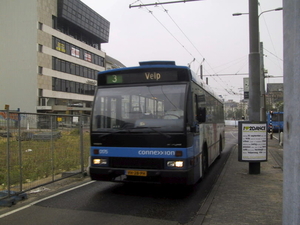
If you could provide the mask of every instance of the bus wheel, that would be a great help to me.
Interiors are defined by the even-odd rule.
[[[221,154],[223,149],[222,144],[222,139],[220,136],[219,145],[219,154],[217,158],[218,159],[222,158],[221,157]]]
[[[204,147],[202,154],[202,178],[203,178],[208,169],[208,158],[207,151]]]

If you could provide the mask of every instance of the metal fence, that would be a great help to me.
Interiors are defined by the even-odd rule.
[[[55,181],[71,176],[79,174],[84,174],[88,163],[90,139],[89,132],[89,116],[85,115],[76,115],[40,114],[26,113],[7,111],[0,111],[0,190],[8,190],[8,193],[14,192],[24,192]]]

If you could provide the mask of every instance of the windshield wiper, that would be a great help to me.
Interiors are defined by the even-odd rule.
[[[151,129],[151,130],[160,134],[168,138],[171,138],[171,136],[167,134],[157,130],[154,128],[162,128],[160,127],[151,127],[139,126],[132,129]]]
[[[100,138],[110,135],[117,133],[125,132],[129,132],[131,131],[129,130],[133,128],[120,128],[118,130],[104,134],[99,136],[99,138]]]

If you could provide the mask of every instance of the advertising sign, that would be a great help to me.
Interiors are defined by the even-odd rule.
[[[245,121],[239,121],[238,128],[238,138],[238,159],[239,161],[248,162],[258,162],[267,161],[267,126],[266,122],[257,122],[253,123]]]
[[[74,47],[71,47],[71,55],[78,58],[80,57],[80,50]]]

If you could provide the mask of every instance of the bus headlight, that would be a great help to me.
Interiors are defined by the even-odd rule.
[[[96,165],[107,165],[108,162],[106,158],[96,158],[94,159],[93,160],[93,164]]]
[[[176,167],[180,168],[183,167],[184,164],[183,161],[167,161],[167,166],[170,167]]]

